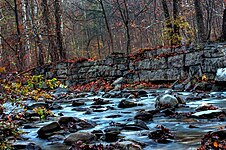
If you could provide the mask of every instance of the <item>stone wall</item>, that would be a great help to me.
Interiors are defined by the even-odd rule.
[[[162,48],[150,50],[144,50],[129,57],[125,57],[121,55],[114,55],[110,56],[105,59],[96,61],[62,62],[55,64],[47,65],[43,67],[37,68],[34,71],[35,74],[44,74],[46,78],[56,77],[60,80],[67,84],[72,85],[94,81],[100,78],[112,81],[119,77],[125,77],[129,83],[129,81],[169,81],[182,80],[195,75],[201,77],[204,73],[208,79],[214,79],[217,69],[220,68],[226,67],[226,43],[215,43],[213,44],[207,44],[201,47],[191,47],[193,46],[185,47],[185,46],[174,48]]]

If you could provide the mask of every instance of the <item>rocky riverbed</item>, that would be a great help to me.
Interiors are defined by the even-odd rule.
[[[52,92],[55,98],[54,100],[45,100],[39,99],[39,101],[27,100],[25,105],[27,109],[26,116],[27,121],[22,122],[21,130],[25,133],[13,145],[18,149],[25,149],[29,150],[34,149],[52,150],[79,149],[85,144],[106,147],[114,149],[124,149],[137,150],[141,149],[148,150],[153,149],[157,150],[170,149],[190,150],[199,148],[201,144],[205,144],[206,140],[202,137],[209,132],[222,130],[221,136],[225,134],[224,131],[226,124],[225,109],[226,111],[226,92],[178,92],[167,89],[163,89],[149,90],[145,89],[102,92],[73,92],[66,89],[59,88]],[[31,111],[37,107],[42,107],[50,110],[53,114],[42,120]],[[12,107],[6,102],[5,106],[10,112]],[[212,146],[220,147],[219,141],[218,143]],[[18,107],[17,111],[21,111]]]

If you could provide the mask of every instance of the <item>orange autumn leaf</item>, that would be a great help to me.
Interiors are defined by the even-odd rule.
[[[214,142],[213,144],[215,148],[216,146],[216,148],[219,147],[219,146],[218,142]]]

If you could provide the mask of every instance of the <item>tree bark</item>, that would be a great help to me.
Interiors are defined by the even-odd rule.
[[[19,16],[18,11],[19,13],[18,9],[19,11],[18,7],[17,0],[14,0],[14,6],[15,22],[17,31],[17,35],[16,54],[18,61],[16,64],[17,66],[18,71],[22,71],[24,66],[24,64],[23,57],[25,53],[24,50],[23,43],[21,37],[22,39],[22,34],[21,32],[22,28],[22,24],[20,24],[19,20]]]
[[[173,17],[174,21],[173,28],[173,38],[172,45],[180,45],[181,43],[180,39],[179,39],[181,35],[180,36],[180,31],[179,24],[175,23],[177,22],[179,18],[178,19],[179,15],[179,0],[173,0]]]
[[[57,47],[58,50],[60,55],[60,59],[66,59],[66,55],[65,50],[63,44],[63,38],[61,24],[62,24],[61,15],[61,1],[59,0],[55,0],[55,4],[54,2],[55,8],[55,20],[56,24],[55,31],[56,33]]]
[[[103,2],[103,0],[99,0],[101,7],[103,15],[105,22],[105,24],[107,29],[108,35],[109,33],[110,45],[109,54],[114,52],[113,42],[113,38],[111,30],[109,24],[105,9]]]
[[[49,42],[49,46],[48,51],[51,58],[51,61],[54,62],[58,61],[59,59],[59,53],[58,53],[56,45],[51,32],[51,23],[49,17],[48,17],[50,13],[49,11],[48,2],[47,0],[43,0],[43,6],[44,10],[43,11],[43,15],[45,22],[45,27],[46,25],[45,29],[47,33],[47,35]]]
[[[226,9],[225,7],[223,14],[223,18],[222,31],[222,38],[225,42],[226,40]]]
[[[198,33],[198,39],[200,43],[201,41],[201,43],[206,41],[206,33],[203,16],[203,13],[200,0],[194,0],[195,11],[196,13],[196,18]]]

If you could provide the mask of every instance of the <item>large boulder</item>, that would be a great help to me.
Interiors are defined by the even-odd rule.
[[[161,95],[156,98],[155,107],[157,109],[172,108],[176,107],[177,105],[178,107],[179,102],[177,98],[175,96],[167,94],[163,94],[165,95]]]
[[[75,132],[77,133],[73,133],[68,136],[64,141],[65,144],[70,145],[71,145],[79,141],[81,141],[87,143],[91,143],[89,142],[95,141],[96,137],[95,134],[88,132]]]
[[[53,135],[58,131],[62,129],[61,128],[59,124],[60,123],[54,122],[51,123],[42,127],[37,131],[38,135],[38,137],[45,139]]]
[[[218,70],[217,68],[217,72],[216,75],[215,80],[221,82],[225,82],[226,80],[226,68],[219,68]]]

